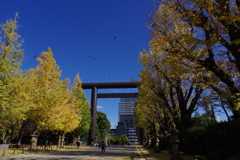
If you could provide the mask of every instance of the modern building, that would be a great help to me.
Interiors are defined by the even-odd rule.
[[[134,105],[137,100],[135,99],[137,98],[120,98],[119,106],[118,111],[119,109],[119,114],[118,118],[119,120],[118,125],[116,128],[116,133],[115,135],[119,136],[123,134],[127,135],[128,138],[131,144],[138,144],[138,139],[136,135],[136,129],[134,113]]]
[[[120,117],[122,115],[134,115],[134,103],[136,102],[136,98],[120,98],[120,101],[118,107],[119,115],[118,117],[119,119],[118,119],[120,123]]]

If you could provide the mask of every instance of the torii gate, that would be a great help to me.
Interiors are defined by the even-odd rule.
[[[97,90],[100,89],[104,89],[123,88],[137,88],[139,83],[137,82],[106,82],[102,83],[82,83],[82,88],[85,89],[92,89],[91,98],[91,114],[92,120],[91,125],[91,129],[89,132],[89,139],[88,143],[95,142],[96,126],[96,114],[97,98],[125,98],[136,97],[138,93],[97,93]]]

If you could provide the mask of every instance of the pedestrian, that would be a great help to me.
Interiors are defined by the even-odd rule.
[[[105,153],[106,145],[104,141],[102,141],[101,146],[103,156]]]
[[[77,145],[78,150],[80,146],[80,141],[78,139],[76,143]]]
[[[46,139],[45,144],[45,150],[47,148],[48,144],[48,139]]]

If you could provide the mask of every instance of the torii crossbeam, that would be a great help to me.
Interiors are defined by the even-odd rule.
[[[91,114],[92,120],[91,125],[91,129],[89,133],[89,139],[88,143],[91,144],[91,142],[95,142],[96,126],[96,114],[97,98],[123,98],[136,97],[137,95],[137,93],[97,93],[97,90],[100,89],[105,89],[124,88],[138,88],[139,83],[137,82],[104,82],[102,83],[82,83],[82,88],[85,89],[92,89],[91,98]]]

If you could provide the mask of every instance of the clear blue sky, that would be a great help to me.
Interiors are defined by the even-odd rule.
[[[25,70],[36,67],[37,63],[35,56],[38,56],[49,47],[51,47],[56,61],[62,71],[62,75],[61,79],[68,78],[72,81],[78,72],[83,83],[98,82],[127,82],[132,80],[130,79],[139,80],[138,75],[142,68],[138,63],[139,53],[145,49],[148,50],[149,30],[147,27],[148,16],[152,9],[153,0],[2,0],[0,7],[0,23],[2,23],[7,19],[12,17],[17,11],[20,17],[18,30],[25,42],[23,47],[25,55],[22,67]],[[98,110],[105,113],[112,124],[112,128],[117,125],[118,117],[118,105],[119,99],[98,99]],[[99,90],[99,92],[105,92],[109,93],[116,92],[136,92],[136,89],[114,89],[110,90]],[[89,90],[84,90],[90,102],[91,95]]]

